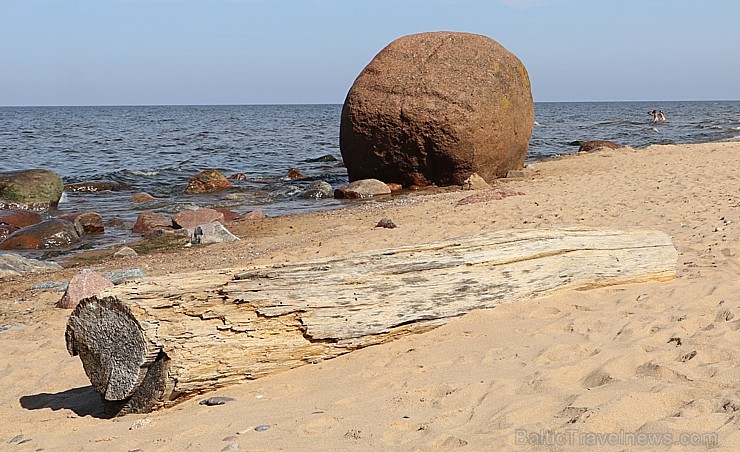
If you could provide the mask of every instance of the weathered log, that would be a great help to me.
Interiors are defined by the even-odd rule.
[[[426,331],[475,309],[490,308],[500,303],[527,300],[565,288],[580,289],[623,283],[675,278],[677,255],[669,237],[658,231],[622,231],[575,229],[511,230],[446,241],[305,262],[257,267],[247,270],[206,271],[149,278],[133,285],[117,286],[81,302],[72,313],[66,328],[67,349],[71,355],[79,355],[87,375],[112,413],[145,412],[224,385],[331,358],[368,345],[385,342],[404,334]]]

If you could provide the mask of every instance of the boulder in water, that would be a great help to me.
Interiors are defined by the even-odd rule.
[[[332,198],[334,193],[333,187],[328,182],[322,181],[316,181],[311,183],[307,186],[305,191],[301,195],[301,197],[311,199]]]
[[[340,199],[362,199],[371,197],[391,194],[391,190],[386,184],[379,180],[375,179],[364,179],[362,180],[354,181],[347,185],[342,186],[336,189],[334,193],[335,198]]]
[[[57,248],[67,246],[80,241],[80,236],[73,223],[59,219],[49,219],[33,225],[17,230],[0,243],[0,249],[4,250]]]
[[[208,169],[191,178],[188,185],[185,189],[186,194],[194,194],[213,193],[223,190],[232,186],[232,185],[224,175],[219,171],[215,169]]]
[[[61,197],[64,185],[60,176],[52,171],[40,169],[32,169],[6,172],[0,172],[0,209],[9,209],[44,210],[56,207]]]

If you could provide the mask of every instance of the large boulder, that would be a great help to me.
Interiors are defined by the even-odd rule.
[[[59,219],[49,219],[33,225],[25,227],[16,231],[7,237],[4,241],[0,242],[0,250],[37,249],[53,248],[64,247],[77,242],[81,240],[80,236],[73,223]]]
[[[58,204],[64,189],[64,185],[60,176],[52,171],[39,169],[0,172],[0,209],[10,209],[15,208],[31,210],[43,210],[56,207]]]
[[[529,78],[525,67],[515,56],[494,40],[481,35],[452,32],[434,32],[405,36],[391,43],[377,55],[360,74],[349,91],[342,110],[340,130],[340,148],[351,181],[372,178],[409,185],[460,185],[474,172],[488,181],[505,176],[509,170],[523,167],[534,122],[534,109]]]

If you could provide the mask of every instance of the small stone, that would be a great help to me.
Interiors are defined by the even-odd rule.
[[[298,170],[294,168],[291,168],[286,176],[288,179],[292,180],[296,180],[305,179],[306,177],[305,175]]]
[[[490,189],[491,187],[483,178],[476,173],[473,173],[463,182],[462,187],[463,190],[479,190]]]
[[[398,226],[389,218],[384,218],[379,221],[375,227],[379,227],[391,229],[395,228]]]
[[[25,325],[21,323],[11,323],[13,324],[4,325],[0,326],[0,332],[6,331],[10,329],[20,327],[24,327]]]
[[[113,257],[120,257],[137,256],[138,254],[134,249],[125,246],[120,249],[120,250],[113,254]]]
[[[237,400],[231,397],[219,396],[202,399],[199,403],[200,405],[211,406],[223,405],[228,402]]]
[[[226,179],[234,180],[238,180],[243,181],[248,179],[246,175],[243,173],[235,173],[231,175]]]
[[[254,428],[255,431],[259,432],[263,432],[268,430],[272,427],[270,425],[262,424],[264,425],[259,425]]]
[[[386,184],[392,192],[402,190],[403,188],[402,184],[396,183],[386,183]]]
[[[222,452],[232,451],[235,450],[239,450],[240,448],[239,444],[234,442],[228,445],[221,449]]]
[[[19,434],[12,438],[9,442],[9,444],[15,443],[21,441],[24,437],[24,435],[23,434]]]
[[[506,175],[506,178],[521,178],[525,177],[526,173],[522,170],[509,170]]]
[[[229,442],[237,441],[239,439],[235,436],[231,435],[232,436],[228,436],[224,437],[222,441]]]
[[[136,421],[129,427],[129,430],[133,430],[143,428],[151,424],[151,419],[147,418],[143,418]]]

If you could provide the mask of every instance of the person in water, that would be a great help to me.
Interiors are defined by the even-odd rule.
[[[659,119],[658,118],[658,112],[655,110],[650,111],[652,112],[648,112],[649,115],[650,113],[653,117],[653,123],[658,123]]]
[[[658,118],[659,122],[664,123],[666,119],[665,116],[664,112],[661,109],[658,113]]]

